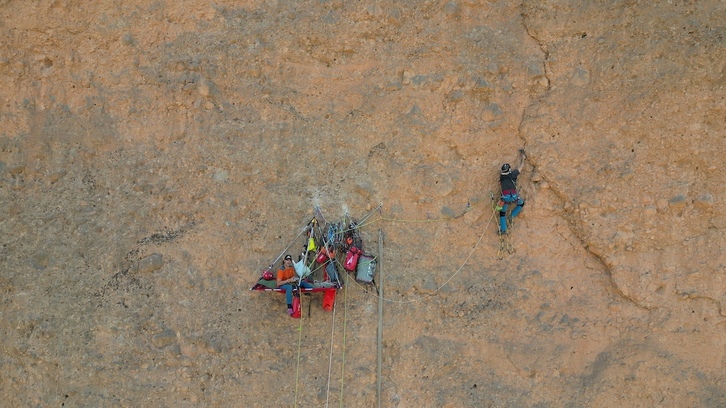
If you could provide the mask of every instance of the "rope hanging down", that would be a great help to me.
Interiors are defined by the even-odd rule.
[[[302,337],[303,317],[301,313],[300,320],[298,331],[299,334],[298,339],[298,343],[297,358],[295,379],[294,400],[294,407],[297,407],[298,388],[299,380],[300,363],[301,359]],[[302,298],[301,301],[300,299],[302,309]]]
[[[326,397],[325,408],[329,408],[330,387],[332,372],[333,350],[334,342],[335,324],[336,310],[337,308],[334,301],[333,308],[331,328],[331,336],[329,358],[329,364],[327,384],[326,391]]]
[[[345,273],[344,276],[346,281],[344,285],[344,309],[342,351],[341,374],[341,381],[339,403],[340,408],[344,407],[343,406],[343,401],[344,379],[345,368],[346,346],[347,322],[347,294],[348,282],[350,279]]]

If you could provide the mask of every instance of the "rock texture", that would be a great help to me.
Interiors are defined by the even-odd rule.
[[[377,252],[378,229],[383,232],[384,316],[381,406],[494,407],[726,406],[726,207],[726,99],[726,7],[723,2],[553,1],[215,1],[0,1],[0,287],[1,387],[5,406],[172,407],[199,406],[373,406],[377,402],[376,293],[351,281],[338,295],[335,314],[321,310],[319,297],[304,298],[303,320],[289,319],[280,296],[247,291],[263,268],[284,251],[318,206],[331,221],[348,213],[358,218],[382,205],[361,228],[369,252]],[[514,160],[521,146],[529,153],[519,187],[527,203],[510,236],[515,252],[498,259],[499,245],[488,193],[497,191],[498,167]]]

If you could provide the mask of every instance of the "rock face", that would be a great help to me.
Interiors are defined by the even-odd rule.
[[[0,1],[0,232],[0,328],[3,333],[0,387],[7,406],[323,406],[370,407],[377,402],[377,304],[375,292],[351,282],[338,294],[335,314],[322,311],[319,297],[303,298],[303,320],[289,319],[281,296],[247,291],[262,270],[292,242],[318,205],[328,219],[363,216],[382,204],[361,228],[368,253],[376,253],[379,228],[385,236],[382,257],[384,294],[381,405],[395,407],[726,406],[726,208],[726,100],[724,2],[441,1],[395,2],[180,1],[83,3],[42,0],[33,2]],[[489,193],[498,194],[498,168],[524,147],[529,154],[518,183],[526,204],[509,237],[514,252],[498,260],[499,244]]]

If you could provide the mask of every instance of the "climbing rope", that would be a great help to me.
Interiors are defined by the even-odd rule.
[[[335,323],[336,311],[337,308],[334,301],[333,305],[333,309],[331,327],[331,339],[330,344],[329,363],[329,367],[327,383],[326,394],[326,400],[325,407],[328,408],[329,404],[330,388],[331,379],[332,375],[333,347],[334,343]]]
[[[344,375],[345,371],[345,365],[346,343],[347,321],[347,301],[348,281],[350,280],[346,273],[346,281],[344,285],[344,309],[343,330],[342,351],[341,374],[341,382],[339,402],[339,406],[342,408],[343,406]]]
[[[302,340],[302,336],[303,318],[301,313],[300,317],[300,321],[298,329],[299,334],[298,339],[297,361],[296,366],[295,384],[294,395],[294,407],[297,407],[298,388],[299,380],[299,375],[301,356]],[[300,307],[302,310],[302,297],[300,297]]]

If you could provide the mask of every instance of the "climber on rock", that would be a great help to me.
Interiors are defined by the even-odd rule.
[[[500,219],[499,226],[499,234],[507,234],[507,212],[509,204],[516,202],[516,206],[511,212],[509,222],[520,213],[525,202],[518,194],[516,183],[518,177],[522,166],[526,157],[524,149],[520,149],[519,154],[518,163],[515,169],[511,168],[510,164],[506,163],[502,165],[500,175],[501,191],[502,189],[501,198],[498,207]]]

